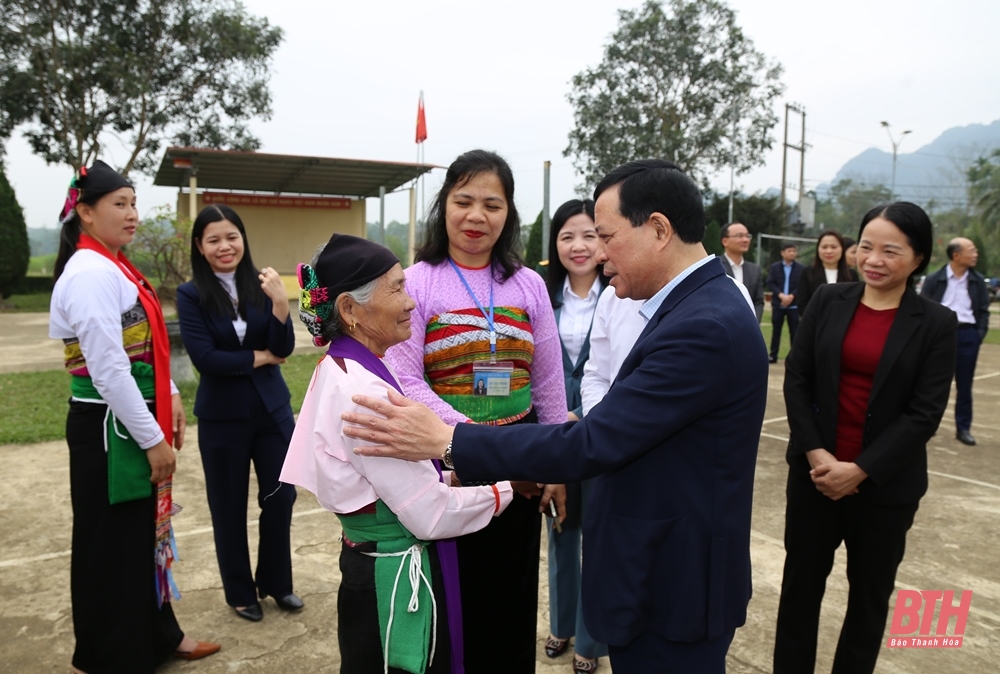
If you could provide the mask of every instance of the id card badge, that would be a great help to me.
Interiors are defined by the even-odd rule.
[[[505,362],[475,361],[473,365],[473,395],[482,396],[509,396],[511,391],[511,383],[513,368],[513,362]]]

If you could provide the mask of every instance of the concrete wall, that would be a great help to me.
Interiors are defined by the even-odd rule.
[[[254,262],[258,267],[269,266],[274,268],[284,277],[291,277],[287,286],[295,287],[295,272],[298,263],[309,261],[317,246],[327,241],[334,232],[365,237],[365,200],[351,200],[350,209],[299,208],[229,204],[243,220]],[[189,217],[189,193],[181,190],[177,200],[177,212],[179,217]],[[198,212],[203,206],[203,195],[198,193]]]

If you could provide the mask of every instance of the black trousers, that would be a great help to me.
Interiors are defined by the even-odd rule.
[[[469,674],[530,674],[535,671],[536,655],[538,588],[541,530],[541,517],[538,497],[526,499],[516,493],[510,505],[484,529],[458,538],[457,542],[462,601],[465,669]],[[533,411],[519,423],[537,423],[537,415]]]
[[[847,548],[849,590],[847,610],[839,639],[832,671],[836,674],[865,674],[873,672],[882,642],[897,569],[904,556],[906,536],[918,508],[918,503],[890,506],[876,505],[864,493],[833,501],[816,490],[806,471],[797,466],[790,469],[787,490],[785,542],[786,555],[778,613],[773,674],[803,674],[814,671],[821,605],[827,578],[832,568],[835,551],[843,540]]]
[[[104,445],[104,423],[107,405],[71,402],[66,427],[70,456],[70,479],[73,520],[71,567],[72,610],[76,643],[72,662],[73,666],[90,674],[150,674],[173,653],[184,637],[169,602],[158,608],[155,590],[155,494],[143,499],[112,505],[108,501],[107,457]]]
[[[375,558],[365,555],[361,551],[373,552],[376,546],[372,543],[365,543],[354,548],[342,543],[340,559],[341,583],[338,593],[338,640],[341,657],[341,674],[384,674],[384,664],[374,577],[375,571]],[[427,669],[427,674],[450,674],[450,643],[445,593],[436,546],[428,547],[431,582],[437,602],[437,639],[433,661]],[[408,674],[397,668],[389,668],[389,674]],[[471,674],[476,671],[467,667],[465,671]]]
[[[297,492],[293,486],[278,481],[294,426],[291,408],[287,406],[269,414],[255,394],[249,419],[227,421],[199,420],[198,429],[200,451],[206,480],[206,490],[213,526],[216,551],[227,603],[231,606],[247,606],[257,601],[257,589],[271,596],[283,597],[293,591],[291,564],[290,533],[291,515]],[[257,503],[261,510],[259,520],[259,540],[256,570],[251,573],[246,521],[251,462],[256,473],[258,485]]]
[[[790,336],[790,342],[794,341],[800,318],[799,313],[797,308],[783,308],[777,305],[772,304],[772,322],[773,328],[770,349],[770,354],[771,358],[776,360],[779,354],[781,339],[781,334],[784,322],[787,318]]]

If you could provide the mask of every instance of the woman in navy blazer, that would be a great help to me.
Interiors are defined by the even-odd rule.
[[[283,610],[302,609],[303,602],[293,593],[289,533],[292,509],[296,496],[295,487],[278,481],[294,426],[289,392],[278,367],[295,347],[287,295],[278,273],[267,267],[258,272],[253,265],[243,223],[236,212],[223,204],[204,207],[193,224],[191,254],[193,280],[178,287],[177,306],[184,346],[201,375],[194,408],[217,554],[226,600],[240,617],[257,622],[264,616],[258,599],[271,595]],[[256,572],[251,572],[246,528],[250,462],[257,474],[260,536]]]
[[[818,237],[813,264],[802,272],[794,291],[796,305],[800,316],[804,315],[808,303],[819,287],[828,283],[854,282],[859,280],[858,273],[847,265],[844,240],[841,234],[835,230],[824,230]]]
[[[599,243],[594,222],[594,201],[574,199],[561,205],[553,215],[549,246],[549,262],[546,283],[560,335],[569,420],[578,420],[582,415],[581,384],[584,366],[590,354],[590,329],[598,299],[608,280],[595,259]],[[596,670],[599,657],[607,655],[607,646],[594,641],[584,625],[581,596],[581,544],[583,511],[590,491],[588,482],[566,484],[566,515],[561,531],[549,528],[549,578],[550,634],[544,647],[549,658],[557,657],[567,649],[570,636],[575,638],[573,672],[591,672]]]
[[[785,537],[786,554],[779,606],[773,671],[777,674],[812,672],[815,664],[820,607],[836,550],[843,541],[847,549],[849,590],[847,609],[832,669],[835,674],[863,674],[873,672],[880,649],[896,572],[904,554],[906,537],[928,483],[926,442],[935,434],[948,400],[956,353],[956,314],[917,294],[911,286],[927,266],[933,247],[931,219],[913,204],[899,202],[871,210],[862,221],[857,262],[865,283],[820,286],[804,316],[786,363],[784,394],[791,433],[787,454],[789,466]]]

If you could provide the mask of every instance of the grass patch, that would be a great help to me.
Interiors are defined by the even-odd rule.
[[[43,276],[52,274],[57,256],[57,253],[50,253],[52,254],[31,257],[29,260],[28,274]]]
[[[0,374],[0,398],[5,401],[4,413],[0,417],[0,445],[42,442],[65,438],[65,424],[69,394],[69,376],[63,369],[43,372]],[[313,354],[291,356],[281,369],[291,393],[292,410],[298,414],[319,355]],[[197,423],[193,410],[197,381],[179,385],[189,424]]]
[[[6,312],[26,313],[43,312],[48,312],[50,309],[51,293],[34,293],[23,295],[13,295],[4,299],[0,308]]]
[[[4,412],[0,417],[0,444],[43,442],[65,437],[65,426],[69,393],[69,377],[63,369],[54,371],[0,374],[0,396],[4,401]]]

